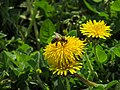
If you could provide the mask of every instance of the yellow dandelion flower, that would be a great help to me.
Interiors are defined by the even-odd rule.
[[[110,31],[111,31],[110,26],[106,26],[105,22],[103,20],[98,22],[95,21],[97,20],[93,20],[93,23],[90,19],[89,22],[88,20],[86,24],[82,24],[80,27],[81,30],[80,30],[82,34],[88,36],[86,37],[90,37],[95,38],[93,37],[97,38],[101,38],[106,39],[106,37],[110,37],[111,36]]]
[[[57,75],[65,75],[66,76],[69,71],[71,74],[77,73],[76,72],[76,70],[80,70],[82,67],[82,63],[76,63],[78,62],[74,63],[69,64],[71,65],[61,66],[63,67],[55,66],[50,68],[50,70],[54,71],[53,74],[57,73]]]
[[[69,37],[65,37],[65,39],[68,41],[66,42],[61,43],[59,40],[59,43],[58,41],[56,46],[56,43],[50,43],[49,46],[48,44],[44,50],[45,52],[44,51],[45,60],[48,60],[49,65],[50,64],[52,69],[50,70],[54,70],[53,74],[57,73],[57,75],[67,75],[68,70],[71,74],[72,74],[76,72],[76,70],[78,70],[81,68],[81,64],[78,64],[78,61],[76,60],[80,59],[78,58],[82,56],[83,50],[85,46],[84,41],[82,41],[77,38],[68,36]]]

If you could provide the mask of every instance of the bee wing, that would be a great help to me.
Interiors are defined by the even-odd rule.
[[[54,33],[56,37],[56,38],[60,38],[61,36],[61,35],[55,32]]]

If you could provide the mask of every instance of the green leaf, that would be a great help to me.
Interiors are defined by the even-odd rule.
[[[47,41],[47,43],[49,43],[56,37],[50,36]]]
[[[15,61],[16,57],[17,56],[11,53],[12,52],[4,51],[4,52],[6,56],[6,60],[7,58],[6,64],[8,64],[8,67],[12,69],[13,70],[14,69],[14,65],[12,64],[14,64],[19,67],[18,63]]]
[[[44,52],[42,47],[40,50],[40,66],[42,67],[46,67],[46,63],[44,62],[47,60],[44,60],[43,53]]]
[[[104,85],[102,84],[98,84],[97,86],[92,89],[93,90],[105,90],[104,87]]]
[[[5,34],[0,32],[0,39],[3,39],[1,38],[8,36]]]
[[[103,49],[100,45],[97,45],[96,48],[96,54],[98,59],[100,63],[104,63],[107,59],[107,55]]]
[[[102,1],[102,0],[92,0],[97,3],[103,2]]]
[[[115,90],[120,90],[120,82],[116,84]]]
[[[103,12],[99,12],[99,14],[98,12],[99,16],[104,16],[107,20],[109,16],[107,13]]]
[[[104,90],[107,90],[111,88],[113,86],[119,82],[116,80],[112,80],[114,81],[109,82],[105,88],[107,88]]]
[[[83,0],[88,9],[94,12],[95,13],[100,13],[95,9],[97,8],[95,8],[89,4],[86,0]]]
[[[42,24],[40,31],[40,43],[45,44],[47,44],[47,41],[52,34],[53,36],[53,34],[55,31],[55,27],[51,21],[52,20],[46,19]]]
[[[95,13],[96,13],[100,16],[102,16],[106,18],[107,20],[109,15],[107,13],[95,10],[97,9],[91,5],[85,0],[84,1],[84,2],[87,8]],[[103,0],[93,0],[96,2],[101,2]]]
[[[21,44],[23,45],[19,47],[18,50],[19,51],[24,52],[28,54],[33,51],[33,48],[27,44]]]
[[[12,53],[5,51],[4,52],[10,59],[15,60],[16,59],[16,55],[13,55]]]
[[[4,79],[5,76],[9,76],[8,72],[6,72],[5,70],[1,72],[0,75],[0,81]]]
[[[66,78],[66,82],[67,90],[70,90],[70,83],[67,77]]]
[[[77,30],[71,30],[68,34],[68,36],[77,36]]]
[[[12,43],[15,39],[15,37],[13,37],[9,40],[8,40],[6,45],[4,46],[7,46]]]
[[[51,16],[53,11],[54,11],[54,8],[51,4],[50,6],[48,2],[43,0],[44,1],[35,2],[34,5],[41,8],[45,11],[46,16],[49,16],[47,17]]]
[[[35,82],[31,81],[29,83],[33,85],[39,85]]]
[[[70,83],[75,84],[75,80],[72,78],[70,78]]]
[[[21,53],[17,52],[15,54],[18,62],[22,62],[20,63],[24,62],[25,65],[25,62],[29,61],[31,58],[31,56]]]
[[[14,68],[13,71],[15,75],[20,76],[22,73],[23,75],[23,70],[20,69],[22,68]]]
[[[28,63],[32,68],[35,68],[36,64],[37,63],[33,60],[29,60]]]
[[[114,0],[114,4],[113,2],[110,8],[115,11],[120,11],[120,0],[116,0],[115,2]]]
[[[119,58],[120,56],[120,46],[115,46],[117,47],[113,47],[112,50],[116,56],[117,55]]]
[[[63,77],[59,77],[58,80],[58,89],[56,90],[66,90],[66,87],[65,86]]]

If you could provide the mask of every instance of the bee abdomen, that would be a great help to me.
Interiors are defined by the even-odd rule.
[[[52,38],[54,39],[50,42],[53,43],[54,43],[58,41],[58,38]]]

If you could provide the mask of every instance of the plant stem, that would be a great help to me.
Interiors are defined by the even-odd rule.
[[[35,20],[35,17],[37,13],[37,7],[33,7],[35,8],[32,10],[34,12],[31,12],[31,21],[28,27],[27,32],[25,36],[26,38],[28,36],[31,31],[33,25]]]
[[[89,58],[87,54],[87,51],[85,51],[85,56],[88,63],[89,68],[92,73],[94,70]]]
[[[90,81],[82,77],[78,74],[76,74],[74,75],[78,78],[84,83],[89,86],[93,87],[97,86],[97,83]]]
[[[45,88],[44,84],[40,78],[38,74],[37,74],[36,78],[37,76],[37,81],[38,85],[43,89],[41,90],[45,90]]]
[[[37,64],[36,65],[38,70],[40,68],[39,63],[40,65],[40,54],[41,53],[37,52],[38,57],[37,58]]]
[[[37,45],[37,49],[39,50],[40,49],[40,45],[38,40],[39,38],[38,30],[36,22],[36,20],[34,20],[34,29],[36,41]]]
[[[66,81],[67,90],[72,90],[70,88],[70,84],[68,79],[69,78],[65,77]]]

